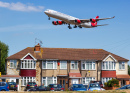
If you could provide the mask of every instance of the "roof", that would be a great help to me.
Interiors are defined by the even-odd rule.
[[[79,73],[69,73],[69,78],[81,78],[81,74]]]
[[[117,79],[129,79],[130,77],[129,75],[116,75],[117,77]]]
[[[1,78],[5,78],[3,79],[8,78],[21,78],[21,76],[19,75],[1,75]]]
[[[83,49],[67,48],[41,48],[41,51],[39,52],[34,51],[34,47],[30,47],[26,48],[17,53],[15,53],[15,54],[8,57],[7,59],[19,59],[23,58],[26,54],[30,53],[32,56],[38,60],[49,59],[67,60],[103,60],[104,58],[105,57],[110,54],[111,55],[117,60],[120,61],[129,61],[129,60],[114,54],[109,52],[102,49]]]

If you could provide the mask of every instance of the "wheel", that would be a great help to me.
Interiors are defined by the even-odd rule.
[[[50,17],[48,17],[48,20],[50,20]]]
[[[2,89],[1,91],[7,91],[3,89]]]
[[[72,27],[68,26],[69,29],[72,29]]]
[[[76,24],[74,27],[75,28],[77,28]]]

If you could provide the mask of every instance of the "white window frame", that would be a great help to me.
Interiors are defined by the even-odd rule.
[[[53,69],[57,69],[57,61],[55,61],[50,60],[48,61],[42,61],[42,69]],[[53,65],[53,68],[47,68],[47,64],[47,63],[51,63],[49,62],[52,61]],[[46,68],[43,68],[43,62],[45,62],[46,66],[45,65]],[[55,65],[55,63],[56,63],[56,64]],[[56,65],[56,68],[55,67]]]
[[[71,69],[75,70],[75,63],[72,63],[73,62],[77,62],[77,70],[78,68],[78,61],[71,61],[71,65]],[[74,68],[72,68],[72,64],[74,64]]]
[[[36,69],[36,61],[31,59],[23,59],[25,60],[21,60],[21,69],[30,69]],[[27,64],[27,68],[25,66],[25,62]],[[30,65],[29,64],[30,67],[28,67],[28,65],[29,63]],[[31,68],[31,64],[32,66],[32,68]],[[23,63],[23,68],[22,66]]]
[[[125,62],[119,62],[119,70],[125,70]],[[124,69],[123,67],[124,64]],[[121,69],[120,67],[121,65]]]
[[[97,79],[95,77],[82,77],[82,84],[84,85],[88,85],[90,82],[91,81],[89,80],[94,81]],[[83,79],[85,79],[85,84],[83,83]],[[88,78],[89,82],[86,81]],[[89,78],[93,78],[91,79]]]
[[[102,79],[102,83],[104,87],[104,83],[110,81],[108,80],[112,80],[113,77],[103,77]]]
[[[60,61],[60,69],[67,69],[67,61]],[[66,63],[65,67],[66,65],[66,68],[62,68],[61,66],[62,62],[65,62]]]
[[[43,80],[46,80],[45,81],[45,82],[44,86],[48,86],[47,83],[47,81],[48,77],[44,77],[46,79],[43,79],[43,76],[42,78],[42,83],[43,85]],[[54,83],[55,79],[56,81],[56,85],[57,83],[57,77],[52,77],[53,81],[53,85]]]
[[[81,70],[97,70],[96,69],[96,62],[90,62],[89,64],[89,68],[87,69],[86,68],[86,64],[89,62],[87,61],[82,61],[81,64]],[[92,64],[92,69],[90,69],[90,63]],[[83,68],[83,64],[85,64],[85,69]],[[93,66],[94,64],[95,66],[95,67]]]
[[[18,68],[17,67],[17,60],[10,60],[10,68]],[[11,67],[11,62],[13,65],[13,67]],[[15,61],[16,63],[16,67],[15,66]]]
[[[116,66],[116,62],[114,61],[102,61],[102,70],[117,70],[115,68]],[[110,69],[110,67],[111,67],[111,68]]]
[[[32,81],[33,82],[37,81],[34,79],[37,77],[22,77],[21,82],[21,86],[26,86],[29,80],[30,83]],[[26,85],[24,85],[24,81],[26,81]],[[29,78],[29,79],[28,80],[28,78]],[[31,78],[32,78],[32,79],[31,80]]]

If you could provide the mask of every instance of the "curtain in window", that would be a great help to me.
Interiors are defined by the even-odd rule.
[[[89,69],[89,64],[90,63],[86,62],[86,69]]]
[[[46,69],[46,62],[43,62],[43,68]]]
[[[53,77],[47,77],[47,85],[52,84],[53,84]]]
[[[52,69],[53,69],[53,63],[51,62],[47,62],[47,68]]]
[[[92,62],[89,62],[89,68],[91,71],[92,67]]]
[[[62,69],[66,69],[67,67],[67,62],[66,61],[62,61],[60,62],[61,68]]]
[[[77,69],[77,67],[78,63],[76,61],[75,63],[75,69]]]

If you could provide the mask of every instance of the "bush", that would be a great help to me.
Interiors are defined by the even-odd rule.
[[[109,80],[106,85],[108,87],[119,87],[119,80],[115,79],[111,79],[113,80]]]

